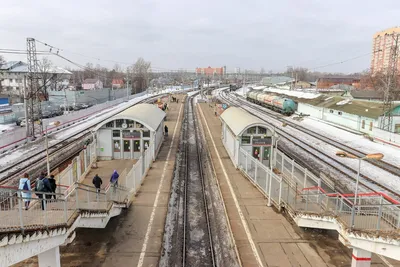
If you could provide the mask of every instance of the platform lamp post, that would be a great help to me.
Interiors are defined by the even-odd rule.
[[[46,141],[46,153],[47,169],[47,174],[50,175],[50,165],[49,158],[48,141],[48,126],[56,126],[56,127],[61,124],[60,123],[59,121],[55,121],[53,122],[49,122],[51,123],[47,124],[45,128],[46,132],[45,139],[46,137],[45,143]]]
[[[349,153],[343,151],[339,151],[335,153],[337,154],[336,155],[340,157],[344,157],[354,159],[358,159],[358,170],[357,174],[355,191],[353,204],[351,216],[351,228],[354,228],[355,224],[355,205],[357,204],[358,190],[361,166],[361,161],[366,159],[370,159],[381,160],[384,156],[384,154],[380,153],[376,153],[368,154],[361,158]]]

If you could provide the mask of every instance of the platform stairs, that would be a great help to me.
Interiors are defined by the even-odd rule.
[[[383,192],[362,192],[357,195],[356,203],[354,194],[342,194],[335,192],[331,181],[326,177],[317,177],[279,151],[275,152],[272,170],[253,157],[245,149],[240,148],[238,169],[267,197],[269,206],[275,205],[279,210],[285,210],[300,227],[334,230],[339,233],[339,240],[345,245],[353,249],[353,258],[352,266],[370,266],[371,252],[393,259],[400,260],[400,203]]]
[[[124,170],[120,175],[118,188],[109,184],[99,192],[92,186],[81,183],[90,169],[97,161],[93,145],[89,145],[85,154],[89,154],[87,165],[82,162],[79,178],[68,187],[60,187],[63,192],[54,194],[44,193],[44,198],[51,197],[44,202],[33,193],[29,209],[25,211],[23,191],[9,187],[0,188],[0,266],[9,266],[34,256],[38,254],[39,266],[60,266],[59,246],[69,244],[75,237],[75,229],[80,227],[85,228],[104,228],[112,217],[118,216],[124,208],[128,208],[140,187],[153,161],[152,148],[150,147],[131,168]],[[77,167],[72,166],[67,173],[63,171],[61,175],[72,177],[78,173]],[[57,177],[61,180],[66,177]],[[87,153],[91,148],[92,153]],[[72,170],[76,174],[70,174]],[[42,201],[44,205],[42,210]]]

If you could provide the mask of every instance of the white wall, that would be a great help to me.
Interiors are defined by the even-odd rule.
[[[324,108],[318,107],[317,107],[310,105],[302,103],[298,103],[298,112],[301,113],[310,115],[310,116],[315,118],[322,119],[323,109]]]
[[[155,149],[154,153],[156,153],[161,145],[161,144],[163,140],[163,134],[164,122],[162,122],[156,131],[155,145],[154,148]],[[154,135],[153,131],[151,134]],[[157,156],[155,155],[154,155],[155,157]]]
[[[307,114],[314,118],[321,119],[325,121],[333,123],[352,129],[369,134],[373,133],[374,128],[378,127],[378,120],[372,119],[373,118],[364,117],[344,112],[338,113],[341,111],[334,110],[328,109],[330,108],[314,107],[314,106],[302,103],[298,103],[298,112],[300,113]],[[370,125],[371,121],[373,125],[372,130],[370,130]],[[362,128],[363,122],[364,120],[364,128]]]
[[[112,130],[110,129],[104,129],[100,128],[97,132],[97,154],[100,158],[101,157],[111,158],[113,154],[112,134]],[[104,151],[101,151],[100,147],[104,149]]]

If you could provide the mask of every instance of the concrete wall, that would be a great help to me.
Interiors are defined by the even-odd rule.
[[[117,89],[113,90],[109,88],[105,88],[101,89],[88,91],[51,91],[49,94],[49,98],[50,102],[58,103],[56,104],[61,105],[65,105],[67,99],[68,105],[72,106],[76,104],[88,104],[93,103],[91,104],[101,103],[124,97],[128,94],[126,89]],[[128,88],[130,95],[131,90]]]
[[[302,103],[298,103],[298,111],[299,113],[308,114],[312,117],[318,118],[319,119],[323,119],[323,108],[321,107],[317,107],[310,105]]]

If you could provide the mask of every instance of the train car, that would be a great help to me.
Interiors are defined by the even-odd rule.
[[[256,91],[250,91],[247,95],[247,100],[251,102],[255,103],[273,110],[289,116],[293,114],[296,110],[297,108],[296,104],[292,99],[278,96],[269,94],[267,93]]]

